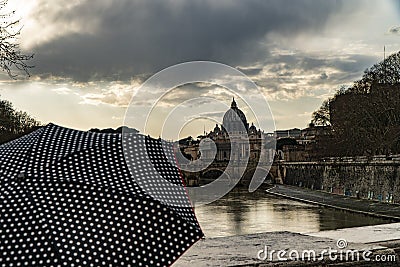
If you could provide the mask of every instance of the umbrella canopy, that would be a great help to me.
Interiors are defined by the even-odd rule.
[[[192,245],[203,236],[187,195],[178,169],[169,159],[173,154],[172,144],[138,134],[131,134],[124,137],[132,150],[132,156],[127,158],[123,151],[121,134],[107,134],[76,131],[51,124],[21,138],[0,146],[0,266],[169,266]],[[172,187],[158,186],[161,182],[159,178],[177,186]],[[153,192],[173,201],[165,202],[158,198],[153,198]],[[148,166],[145,156],[149,158],[152,166]]]

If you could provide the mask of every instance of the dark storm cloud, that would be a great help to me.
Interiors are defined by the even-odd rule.
[[[400,26],[393,26],[393,27],[389,29],[389,33],[392,34],[396,35],[400,35]]]
[[[244,74],[250,76],[258,75],[262,70],[264,68],[244,68],[238,67],[237,69],[243,73]]]
[[[364,70],[376,63],[376,56],[355,54],[345,55],[336,54],[336,55],[329,57],[311,55],[304,52],[299,52],[292,55],[279,55],[269,58],[263,62],[264,68],[267,68],[269,73],[275,74],[281,81],[290,80],[293,75],[298,74],[304,75],[311,73],[318,73],[321,79],[325,79],[328,78],[327,71],[329,69],[334,69],[341,75],[351,75],[355,78],[359,76]]]
[[[376,62],[376,57],[365,55],[343,55],[337,54],[333,56],[315,55],[304,52],[299,52],[291,55],[279,55],[269,58],[261,64],[264,66],[263,73],[266,75],[256,75],[251,77],[256,83],[260,87],[272,98],[281,99],[284,97],[294,98],[302,96],[315,94],[314,90],[321,90],[321,88],[329,89],[334,91],[344,84],[351,85],[352,82],[360,78],[364,70]]]
[[[75,6],[68,9],[49,10],[43,5],[33,17],[39,19],[48,18],[50,23],[66,24],[84,28],[93,24],[94,31],[79,33],[79,29],[67,34],[60,33],[59,37],[54,38],[33,48],[36,55],[36,74],[68,77],[78,81],[127,79],[138,74],[152,73],[170,65],[191,60],[211,60],[233,65],[247,65],[267,56],[268,52],[263,43],[265,36],[269,33],[278,33],[285,36],[293,36],[307,32],[317,32],[323,28],[330,15],[340,11],[343,1],[288,0],[206,1],[174,1],[170,0],[148,1],[127,0],[111,1],[102,0],[92,1],[86,0]],[[62,5],[69,2],[61,0],[55,4]],[[303,62],[311,66],[319,62]]]
[[[329,78],[329,77],[325,72],[321,74],[320,77],[321,80],[325,80]]]
[[[309,71],[318,71],[320,70],[325,71],[325,69],[332,68],[336,69],[340,72],[353,73],[358,73],[362,71],[376,63],[376,56],[355,54],[351,55],[342,55],[338,54],[333,57],[313,56],[306,53],[299,52],[293,55],[286,55],[270,58],[263,64],[267,65],[271,65],[270,71],[282,76],[288,76],[293,75],[294,70],[311,72]]]

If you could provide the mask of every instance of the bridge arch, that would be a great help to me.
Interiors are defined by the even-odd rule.
[[[200,185],[204,185],[214,181],[219,178],[223,180],[225,179],[231,182],[231,177],[225,172],[225,168],[221,168],[215,167],[213,168],[209,168],[205,170],[200,173],[200,182],[199,180]]]
[[[256,167],[252,167],[252,168],[247,169],[244,173],[242,177],[241,182],[243,184],[249,184],[251,181],[253,177],[255,170],[256,172]],[[272,179],[270,180],[273,181],[274,177],[270,170],[267,169],[262,167],[258,167],[258,168],[263,170],[267,173],[265,179],[266,180]]]

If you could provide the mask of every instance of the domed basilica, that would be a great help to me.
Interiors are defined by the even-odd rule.
[[[223,126],[229,134],[230,133],[238,133],[243,134],[244,132],[248,132],[249,128],[245,114],[238,108],[236,103],[234,99],[233,100],[231,104],[231,107],[225,114],[223,118]]]
[[[258,160],[260,156],[262,147],[262,139],[265,138],[264,134],[261,130],[256,128],[253,123],[249,128],[249,124],[245,115],[239,108],[234,98],[229,109],[225,114],[223,118],[223,122],[221,126],[217,124],[214,129],[210,132],[198,137],[200,142],[203,141],[204,143],[202,147],[201,156],[204,159],[213,159],[214,155],[212,150],[207,150],[207,142],[213,141],[217,148],[217,154],[215,157],[215,161],[223,162],[232,160],[236,161],[245,160]],[[200,154],[197,141],[195,144],[187,146],[184,150],[185,153],[190,155],[192,160],[197,160],[200,156]]]

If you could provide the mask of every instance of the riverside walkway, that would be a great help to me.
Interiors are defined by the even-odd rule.
[[[278,185],[265,191],[268,193],[277,196],[318,205],[360,213],[372,216],[390,219],[394,221],[400,221],[400,205],[363,199],[328,193],[323,191],[284,185]]]
[[[308,233],[276,232],[213,238],[206,238],[198,242],[177,261],[173,266],[190,266],[194,267],[215,266],[260,267],[283,266],[291,267],[308,266],[341,266],[356,266],[360,267],[381,266],[391,267],[400,266],[400,222],[388,224],[358,227]],[[318,191],[283,185],[279,185],[266,190],[267,193],[277,196],[324,206],[356,212],[379,217],[388,218],[394,221],[400,221],[400,205],[384,203],[336,195]],[[368,251],[372,253],[370,258],[373,261],[357,260],[334,260],[326,256],[317,260],[305,261],[300,258],[293,260],[280,260],[275,253],[270,259],[258,258],[266,255],[262,253],[268,249],[269,252],[281,250],[288,252],[293,250],[302,252],[312,250],[321,258],[321,252],[327,249],[339,249],[338,244],[339,240],[346,242],[345,251]],[[378,262],[375,260],[390,256],[392,260]]]
[[[400,265],[400,223],[343,229],[336,231],[327,231],[305,234],[286,232],[276,232],[224,237],[208,238],[199,241],[181,257],[178,260],[173,266],[178,267],[234,266],[241,267],[255,267],[288,266],[286,267],[313,266],[338,266],[342,267],[347,266],[357,266],[362,267],[381,266],[392,267]],[[321,259],[321,251],[328,249],[338,249],[337,242],[339,239],[348,241],[345,250],[372,251],[371,259],[375,259],[375,255],[390,255],[394,257],[391,261],[383,262],[374,262],[361,260],[353,261],[334,260],[325,257]],[[271,253],[273,251],[283,250],[287,252],[294,250],[299,252],[308,250],[312,250],[316,252],[319,259],[314,261],[305,261],[301,259],[293,260],[279,260],[276,253],[273,257],[268,259],[260,259],[259,256],[265,256],[265,254],[259,254],[262,250],[266,251],[266,245]]]

